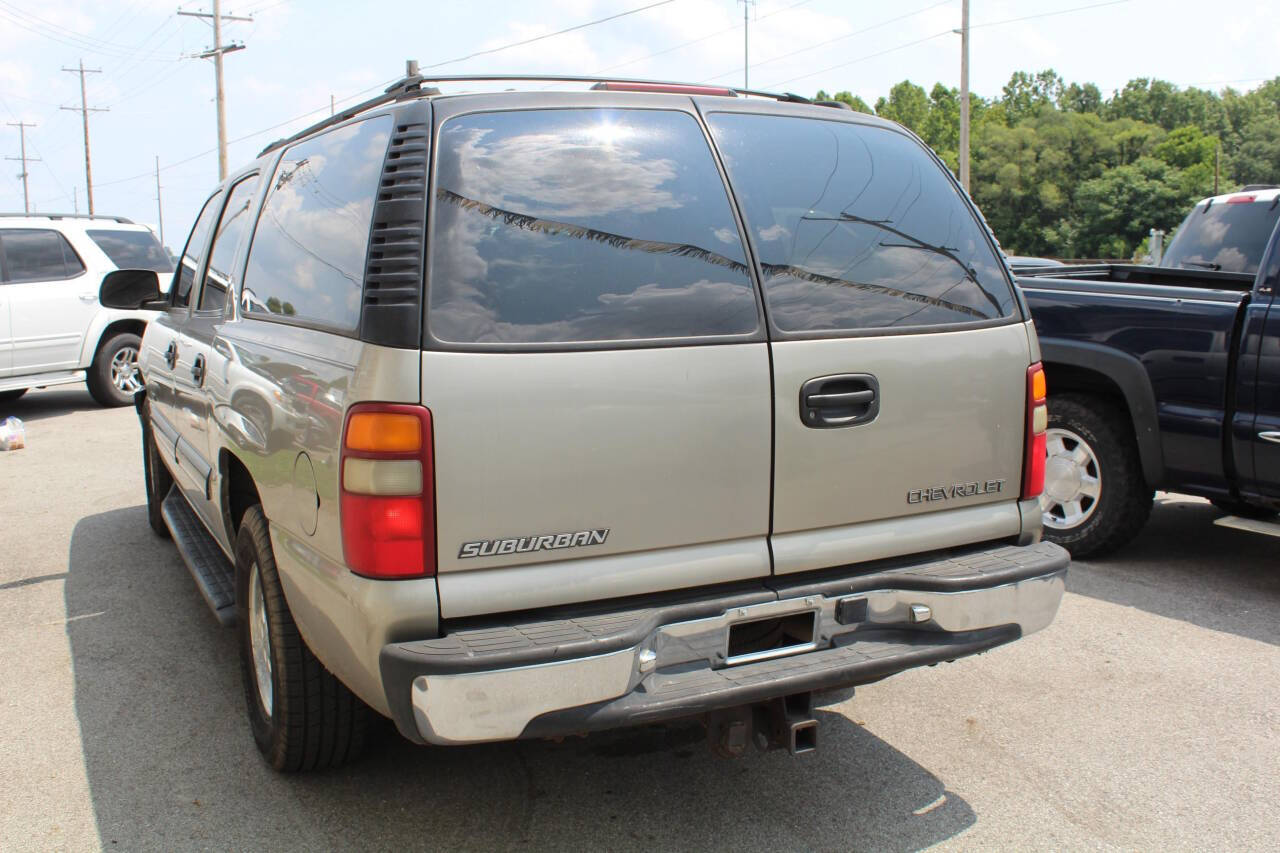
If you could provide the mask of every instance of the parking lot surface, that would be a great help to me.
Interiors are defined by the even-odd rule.
[[[892,677],[820,711],[819,751],[807,756],[750,753],[737,761],[713,758],[696,726],[655,727],[565,740],[448,749],[411,747],[389,728],[380,731],[366,759],[346,769],[282,778],[261,762],[246,725],[234,633],[219,628],[171,545],[146,526],[138,424],[133,409],[102,410],[79,388],[38,391],[0,409],[26,423],[27,447],[0,458],[0,850],[362,849],[501,848],[912,850],[936,845],[943,849],[1275,849],[1280,847],[1280,540],[1212,526],[1216,512],[1203,501],[1160,495],[1149,526],[1136,542],[1108,560],[1073,563],[1061,611],[1051,628],[988,654]]]

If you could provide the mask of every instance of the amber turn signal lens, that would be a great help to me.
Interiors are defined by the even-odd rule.
[[[1047,392],[1047,385],[1045,375],[1043,369],[1037,369],[1032,375],[1032,399],[1035,401],[1042,401],[1046,398]]]
[[[409,414],[378,412],[357,412],[350,416],[346,434],[346,446],[347,450],[381,453],[417,453],[422,448],[422,428],[419,418]]]

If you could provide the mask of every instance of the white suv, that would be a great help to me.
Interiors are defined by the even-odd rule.
[[[0,403],[15,400],[30,388],[86,381],[91,394],[101,405],[127,405],[142,384],[137,368],[137,354],[143,330],[155,312],[103,308],[97,297],[104,274],[118,268],[152,269],[166,278],[174,266],[151,230],[121,217],[56,214],[41,215],[0,215]]]

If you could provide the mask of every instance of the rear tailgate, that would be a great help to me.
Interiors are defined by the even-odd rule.
[[[1010,280],[983,225],[942,167],[917,141],[894,129],[857,123],[856,119],[749,114],[750,103],[734,107],[702,101],[760,262],[773,343],[775,454],[772,537],[774,572],[782,574],[1018,535],[1030,345]]]
[[[444,619],[614,598],[768,576],[771,409],[767,342],[737,223],[707,140],[687,100],[681,108],[657,109],[508,110],[451,116],[452,104],[440,103],[428,311],[429,348],[422,354],[422,401],[434,413],[439,605]],[[645,105],[646,97],[593,95],[583,103]]]

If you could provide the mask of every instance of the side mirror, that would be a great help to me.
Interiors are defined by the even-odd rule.
[[[110,272],[104,278],[99,290],[99,301],[104,307],[128,310],[148,309],[153,310],[163,310],[169,303],[160,293],[158,276],[154,270],[144,270],[124,269]]]

